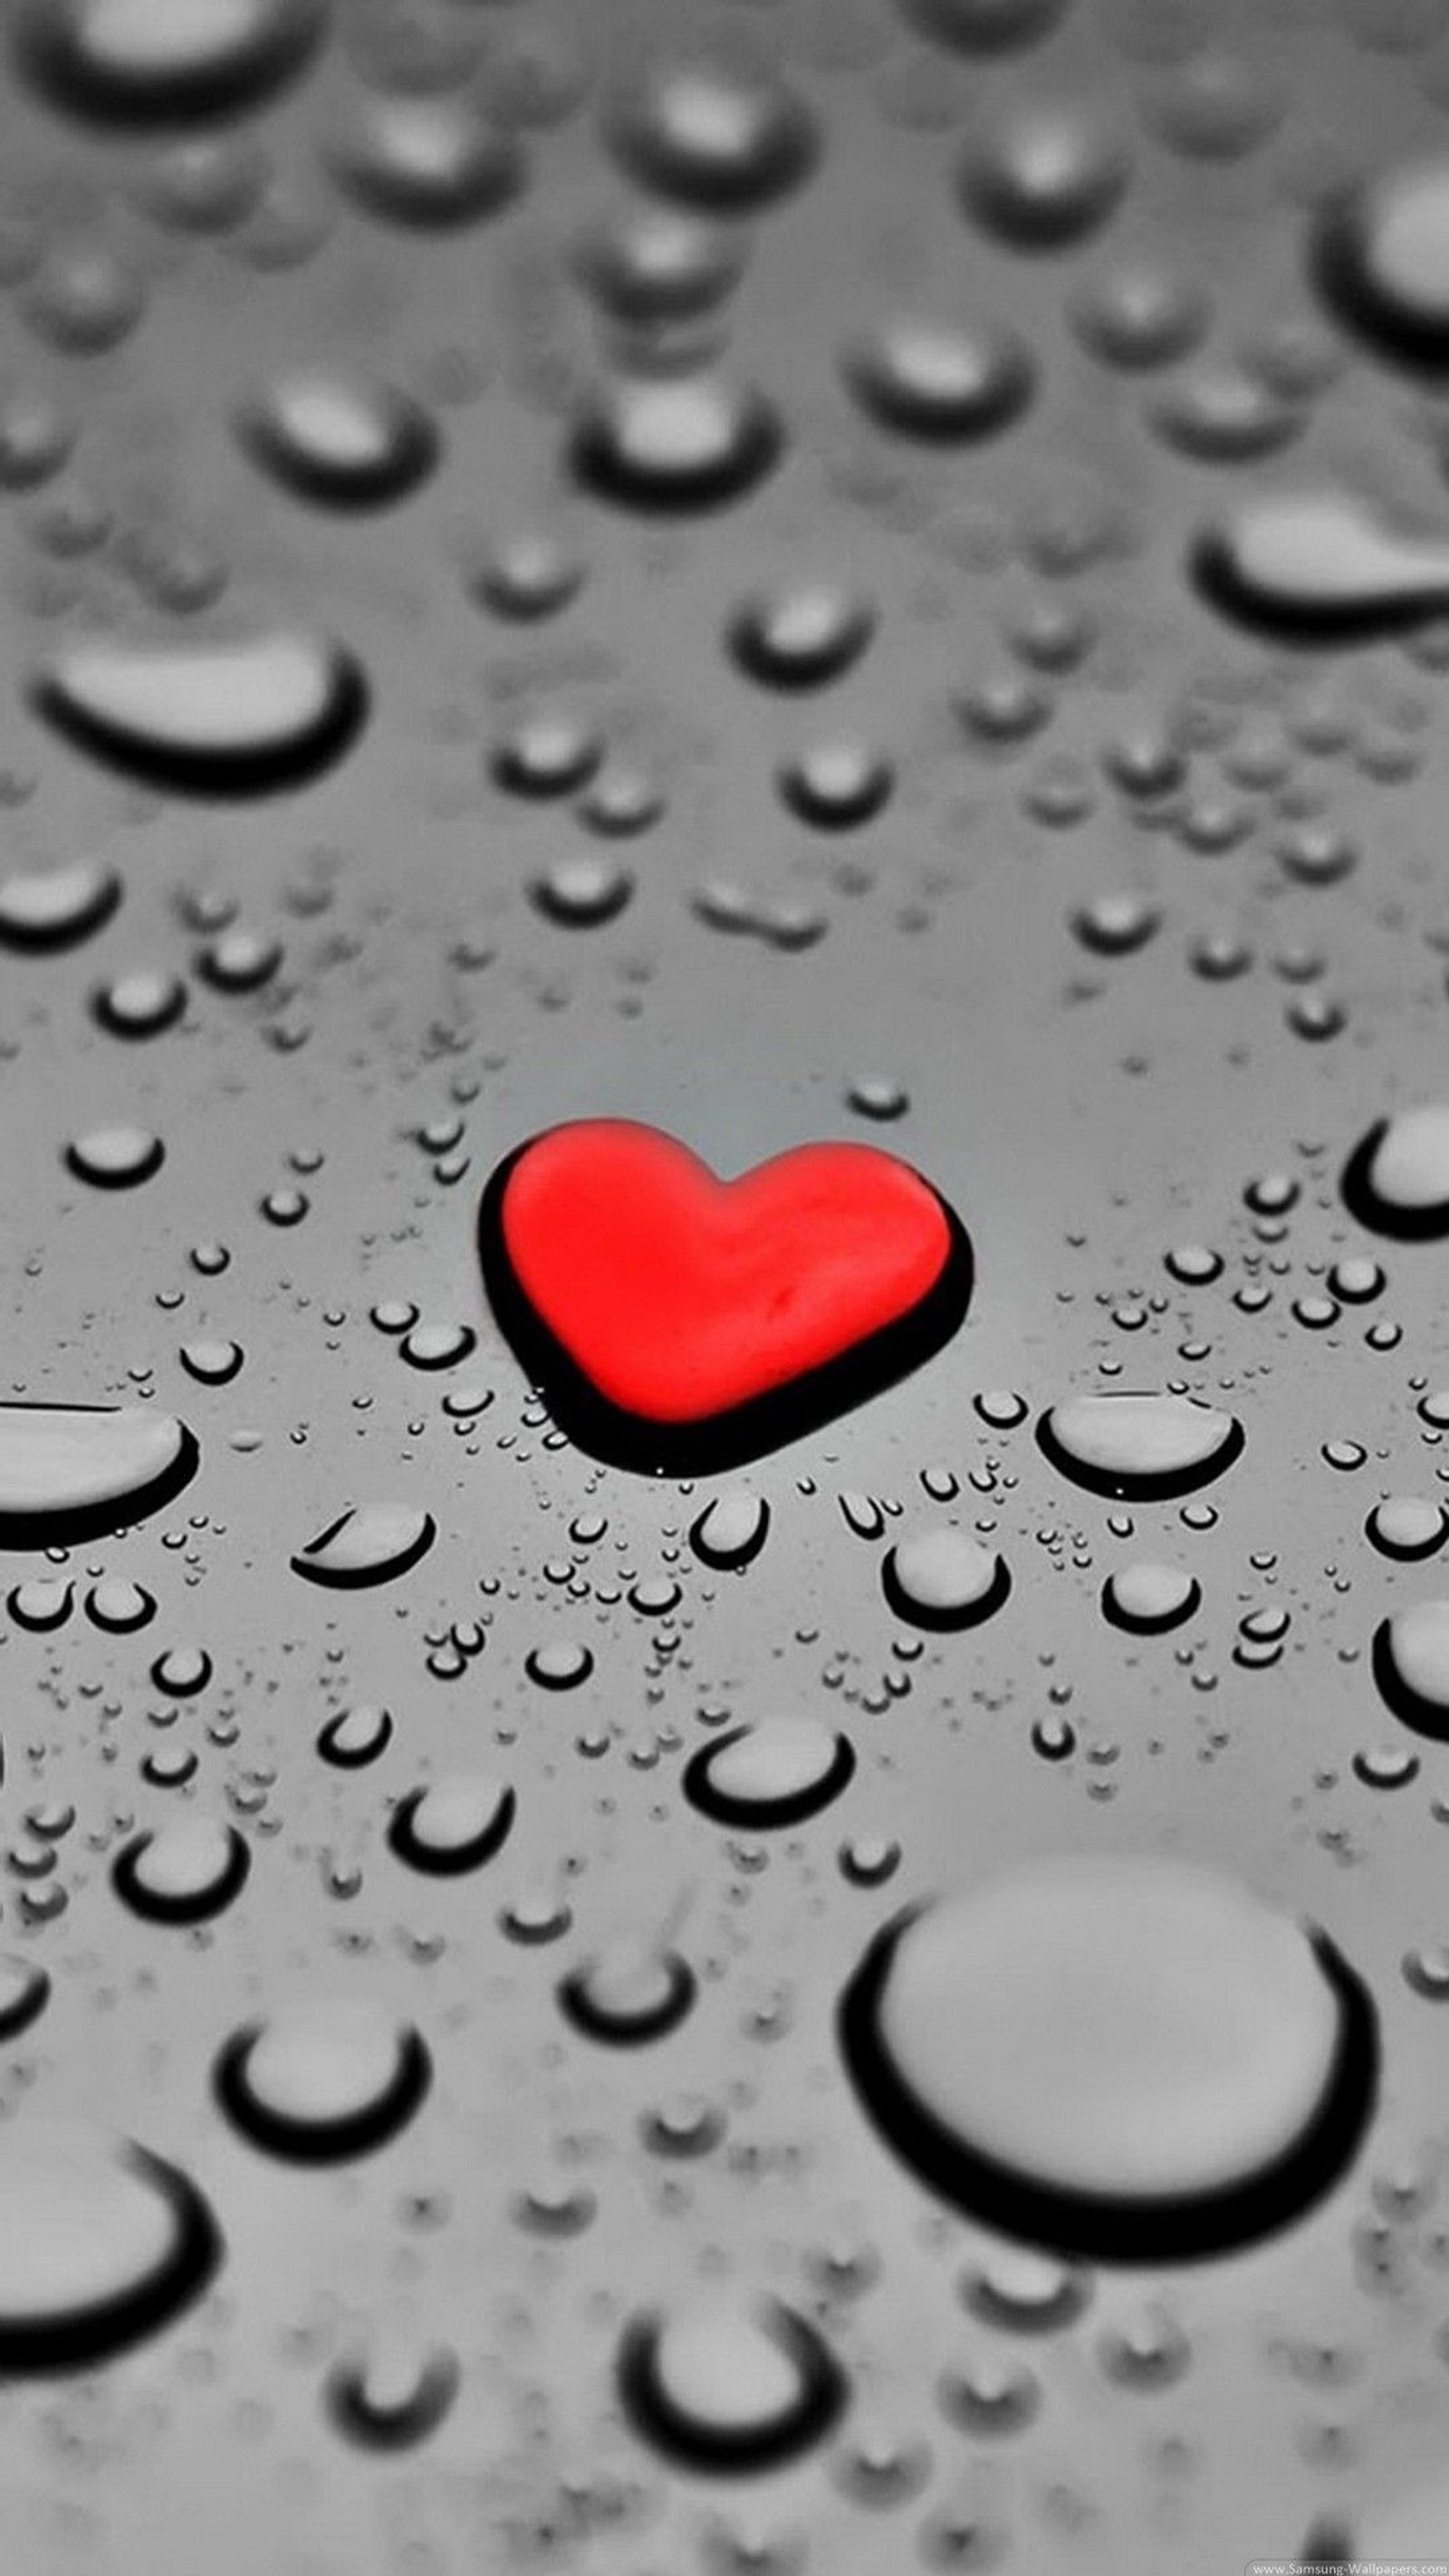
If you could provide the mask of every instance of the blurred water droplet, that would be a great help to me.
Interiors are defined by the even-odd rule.
[[[225,2046],[213,2072],[219,2104],[248,2141],[275,2156],[298,2162],[339,2162],[381,2147],[413,2116],[431,2086],[431,2058],[417,2030],[363,1999],[335,1998],[289,2004],[264,2022],[239,2031]]]
[[[817,2443],[840,2416],[849,2394],[844,2375],[817,2329],[782,2301],[720,2301],[635,2318],[626,2331],[619,2349],[618,2383],[625,2410],[641,2436],[679,2465],[712,2473],[754,2473],[793,2458]]]
[[[710,374],[660,380],[618,379],[596,393],[577,420],[569,448],[574,474],[589,491],[616,505],[651,514],[706,510],[741,498],[773,468],[782,450],[782,430],[773,407],[756,390]]]
[[[407,1793],[394,1808],[388,1829],[388,1844],[397,1858],[415,1870],[436,1876],[463,1875],[492,1860],[505,1841],[514,1821],[517,1800],[511,1787],[487,1774],[454,1774]]]
[[[809,1717],[775,1717],[733,1729],[693,1755],[683,1774],[684,1791],[693,1806],[716,1822],[749,1831],[785,1828],[817,1813],[844,1790],[855,1770],[855,1753],[847,1738]]]
[[[418,402],[379,380],[311,369],[286,372],[238,413],[238,435],[255,460],[274,480],[302,499],[332,509],[370,509],[388,506],[406,497],[434,470],[442,449],[436,422]]]
[[[209,1920],[230,1906],[247,1881],[251,1858],[248,1846],[236,1829],[208,1816],[197,1815],[134,1838],[123,1847],[112,1870],[115,1891],[133,1914],[157,1923],[191,1925]]]
[[[130,2141],[80,2124],[25,2115],[7,2120],[0,2144],[0,2363],[13,2374],[89,2368],[163,2328],[204,2292],[222,2259],[222,2239],[209,2207],[191,2181],[178,2168]]]

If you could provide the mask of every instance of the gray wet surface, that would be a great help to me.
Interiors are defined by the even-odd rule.
[[[1449,786],[1449,9],[1444,0],[516,0],[11,0],[0,187],[0,1051],[6,1108],[0,1505],[0,2507],[14,2576],[874,2574],[883,2565],[1202,2576],[1296,2553],[1448,2555],[1447,1945],[1449,1128],[1443,818]],[[730,1178],[807,1141],[863,1143],[914,1165],[962,1220],[976,1263],[967,1319],[920,1367],[821,1426],[683,1484],[568,1444],[489,1311],[475,1237],[489,1175],[555,1121],[650,1123]]]

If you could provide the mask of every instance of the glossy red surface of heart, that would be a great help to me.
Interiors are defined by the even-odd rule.
[[[786,1153],[727,1183],[678,1142],[644,1125],[603,1119],[560,1126],[536,1137],[504,1168],[493,1223],[512,1282],[547,1335],[598,1398],[631,1417],[666,1427],[701,1423],[782,1392],[901,1326],[939,1293],[965,1242],[940,1196],[911,1167],[877,1148],[845,1143],[811,1144]]]

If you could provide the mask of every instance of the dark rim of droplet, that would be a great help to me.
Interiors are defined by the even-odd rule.
[[[774,407],[759,393],[742,396],[734,434],[714,456],[695,466],[656,468],[627,454],[616,441],[610,420],[586,414],[575,429],[570,445],[570,467],[579,483],[603,500],[644,513],[662,516],[711,509],[740,498],[771,471],[783,453],[783,429]]]
[[[340,2363],[328,2377],[324,2399],[326,2411],[338,2431],[369,2449],[388,2451],[410,2448],[430,2437],[450,2410],[460,2383],[461,2373],[456,2354],[442,2346],[430,2353],[413,2391],[402,2403],[391,2407],[377,2407],[368,2398],[364,2364],[354,2361]]]
[[[398,2063],[391,2081],[382,2092],[351,2113],[328,2120],[288,2118],[261,2102],[249,2088],[248,2069],[251,2053],[264,2034],[263,2024],[252,2024],[237,2032],[219,2054],[213,2070],[213,2088],[218,2102],[240,2132],[264,2151],[284,2160],[311,2165],[345,2160],[380,2148],[409,2121],[431,2088],[432,2059],[420,2034],[411,2027],[399,2033]]]
[[[1422,1738],[1449,1743],[1449,1706],[1424,1697],[1409,1684],[1397,1665],[1393,1650],[1392,1617],[1385,1617],[1375,1630],[1371,1650],[1371,1668],[1374,1681],[1385,1704],[1399,1721]]]
[[[661,2380],[658,2361],[667,2321],[652,2311],[631,2321],[620,2340],[616,2385],[626,2413],[640,2435],[680,2464],[710,2474],[745,2474],[792,2459],[821,2439],[843,2414],[850,2392],[845,2373],[817,2331],[785,2305],[769,2302],[776,2333],[799,2370],[801,2386],[797,2402],[769,2424],[748,2426],[710,2425],[676,2407]]]
[[[756,1503],[756,1519],[744,1543],[721,1548],[711,1542],[708,1532],[714,1504],[707,1505],[691,1524],[689,1535],[691,1547],[700,1561],[715,1570],[742,1571],[760,1555],[768,1537],[771,1519],[770,1505],[761,1497]]]
[[[1216,1479],[1238,1460],[1247,1442],[1241,1420],[1228,1416],[1230,1427],[1220,1444],[1208,1456],[1152,1474],[1096,1466],[1078,1459],[1058,1441],[1053,1424],[1054,1408],[1048,1408],[1039,1419],[1034,1433],[1040,1450],[1052,1465],[1078,1487],[1110,1498],[1152,1501],[1173,1499],[1191,1492]]]
[[[504,1789],[491,1816],[472,1837],[458,1844],[430,1843],[417,1832],[416,1817],[429,1791],[425,1788],[414,1789],[402,1798],[394,1809],[387,1831],[387,1843],[396,1858],[415,1870],[435,1877],[464,1875],[491,1860],[506,1841],[516,1814],[516,1794],[510,1785]]]
[[[122,885],[118,875],[102,881],[84,908],[57,921],[28,923],[7,914],[0,922],[0,945],[17,953],[34,954],[59,952],[91,938],[111,919],[121,903]]]
[[[99,2302],[59,2314],[0,2314],[0,2373],[29,2374],[83,2370],[160,2330],[199,2298],[210,2285],[223,2259],[226,2244],[211,2208],[188,2175],[129,2139],[124,2146],[124,2164],[135,2179],[163,2197],[174,2221],[174,2236],[150,2271]]]
[[[975,1261],[969,1236],[948,1201],[917,1173],[942,1210],[948,1233],[947,1251],[935,1283],[914,1307],[832,1359],[798,1376],[785,1386],[719,1413],[685,1424],[657,1421],[623,1410],[605,1399],[531,1306],[511,1266],[501,1219],[511,1174],[545,1131],[505,1156],[486,1183],[479,1212],[479,1249],[484,1282],[496,1322],[529,1379],[543,1390],[554,1421],[572,1444],[602,1462],[643,1474],[688,1477],[726,1472],[808,1434],[888,1388],[939,1352],[960,1328],[970,1305]]]
[[[302,787],[339,762],[359,735],[369,710],[371,692],[361,664],[348,649],[333,644],[329,649],[330,688],[311,722],[274,741],[222,748],[194,748],[150,737],[73,703],[57,676],[46,674],[31,684],[30,701],[35,711],[69,742],[112,770],[161,790],[201,801],[252,799]]]
[[[243,410],[236,425],[240,442],[253,461],[281,488],[315,506],[341,513],[385,508],[410,496],[436,469],[444,452],[441,431],[422,408],[401,395],[382,395],[389,434],[385,453],[364,463],[342,464],[308,456],[266,404],[256,403]]]
[[[663,1989],[657,1998],[633,2010],[600,2004],[592,1989],[589,1961],[560,1981],[556,1991],[561,2011],[572,2026],[589,2039],[607,2045],[627,2047],[646,2044],[666,2036],[682,2023],[692,2008],[699,1988],[695,1972],[681,1955],[671,1950],[661,1953],[659,1964],[664,1973]]]
[[[247,1881],[251,1865],[250,1848],[235,1826],[226,1826],[227,1859],[222,1870],[202,1887],[186,1890],[158,1890],[146,1884],[141,1875],[142,1859],[158,1837],[150,1830],[135,1836],[119,1853],[113,1865],[112,1878],[116,1892],[133,1913],[145,1920],[176,1926],[196,1925],[221,1913],[232,1903]]]
[[[1184,1593],[1167,1608],[1157,1613],[1128,1612],[1117,1599],[1114,1579],[1109,1577],[1102,1587],[1101,1610],[1109,1624],[1132,1634],[1153,1634],[1164,1633],[1180,1625],[1196,1614],[1202,1603],[1202,1589],[1196,1578],[1190,1578]]]
[[[745,1830],[778,1830],[800,1823],[826,1808],[845,1789],[857,1768],[854,1747],[845,1735],[837,1732],[831,1763],[817,1778],[798,1789],[768,1798],[742,1798],[718,1790],[710,1776],[715,1761],[729,1748],[756,1731],[748,1725],[740,1725],[699,1748],[686,1764],[680,1782],[688,1803],[716,1823]]]
[[[295,77],[315,50],[326,23],[326,0],[297,0],[277,18],[264,43],[231,49],[219,63],[161,72],[91,63],[75,40],[76,8],[56,6],[56,0],[33,0],[16,27],[15,46],[23,68],[52,104],[96,125],[157,129],[233,119],[260,105]]]
[[[36,1613],[21,1605],[22,1586],[12,1587],[7,1599],[7,1608],[20,1626],[33,1633],[45,1633],[64,1625],[71,1615],[74,1598],[74,1585],[67,1582],[56,1585],[53,1605]]]
[[[1316,1959],[1337,2003],[1340,2029],[1319,2105],[1303,2131],[1273,2160],[1242,2180],[1205,2191],[1145,2198],[1074,2190],[1037,2180],[964,2143],[921,2102],[893,2064],[880,2035],[881,2009],[898,1944],[924,1908],[909,1907],[875,1937],[840,1997],[836,2031],[843,2059],[861,2102],[888,2146],[942,2198],[1007,2236],[1054,2253],[1124,2266],[1202,2260],[1275,2233],[1299,2219],[1342,2178],[1363,2140],[1377,2099],[1381,2055],[1377,2012],[1368,1989],[1321,1930],[1307,1931]]]
[[[127,1529],[176,1498],[191,1482],[200,1466],[200,1449],[194,1435],[183,1425],[176,1455],[156,1477],[106,1501],[24,1511],[0,1511],[0,1549],[33,1550],[58,1545],[74,1546]],[[94,1410],[100,1412],[112,1409],[66,1407],[26,1408],[50,1411]]]
[[[964,1629],[987,1620],[1004,1605],[1013,1587],[1006,1559],[997,1552],[990,1582],[980,1595],[968,1601],[938,1605],[926,1604],[907,1591],[901,1583],[897,1565],[898,1549],[893,1546],[884,1558],[881,1568],[882,1591],[893,1615],[905,1623],[924,1630],[946,1632]]]
[[[48,2002],[51,1992],[51,1980],[47,1970],[23,1962],[26,1969],[26,1982],[14,1995],[8,2006],[0,2008],[0,2041],[9,2042],[18,2037],[37,2020]]]
[[[379,1723],[360,1747],[349,1747],[340,1740],[354,1713],[347,1710],[330,1719],[320,1730],[316,1739],[316,1748],[321,1757],[336,1767],[345,1769],[362,1768],[379,1758],[391,1741],[394,1731],[394,1722],[389,1710],[379,1710]]]
[[[847,356],[841,365],[845,381],[861,406],[879,426],[930,445],[964,444],[998,435],[1020,418],[1034,397],[1037,383],[1036,363],[1024,344],[1011,336],[997,335],[989,343],[991,364],[978,383],[953,396],[914,385],[889,371],[879,351],[870,346]]]
[[[428,1552],[436,1537],[436,1524],[431,1514],[422,1514],[419,1530],[407,1547],[388,1557],[384,1565],[335,1566],[319,1560],[321,1553],[352,1516],[352,1507],[348,1508],[304,1550],[297,1553],[290,1560],[292,1570],[304,1579],[324,1587],[342,1589],[364,1589],[384,1580],[394,1580],[410,1570]]]
[[[1382,1198],[1373,1187],[1372,1170],[1379,1150],[1392,1122],[1383,1118],[1374,1124],[1349,1156],[1340,1176],[1340,1193],[1348,1211],[1364,1228],[1395,1240],[1426,1242],[1449,1235],[1449,1198],[1422,1205],[1399,1205]]]
[[[1189,548],[1188,569],[1195,588],[1210,605],[1238,624],[1285,645],[1313,648],[1335,645],[1347,647],[1402,633],[1442,617],[1449,608],[1449,584],[1399,591],[1382,590],[1363,596],[1307,600],[1257,584],[1241,565],[1230,539],[1217,529],[1202,530]]]
[[[1411,374],[1441,379],[1449,369],[1449,322],[1422,321],[1375,285],[1366,261],[1365,210],[1357,190],[1343,191],[1323,212],[1310,238],[1308,264],[1310,280],[1321,298],[1358,338],[1369,343],[1380,357],[1387,358]]]

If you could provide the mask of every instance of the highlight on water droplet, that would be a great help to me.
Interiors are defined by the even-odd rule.
[[[166,2327],[206,2291],[222,2259],[223,2241],[212,2211],[192,2181],[176,2166],[131,2141],[75,2121],[44,2118],[23,2110],[6,2121],[0,2136],[0,2368],[16,2374],[89,2369]]]

